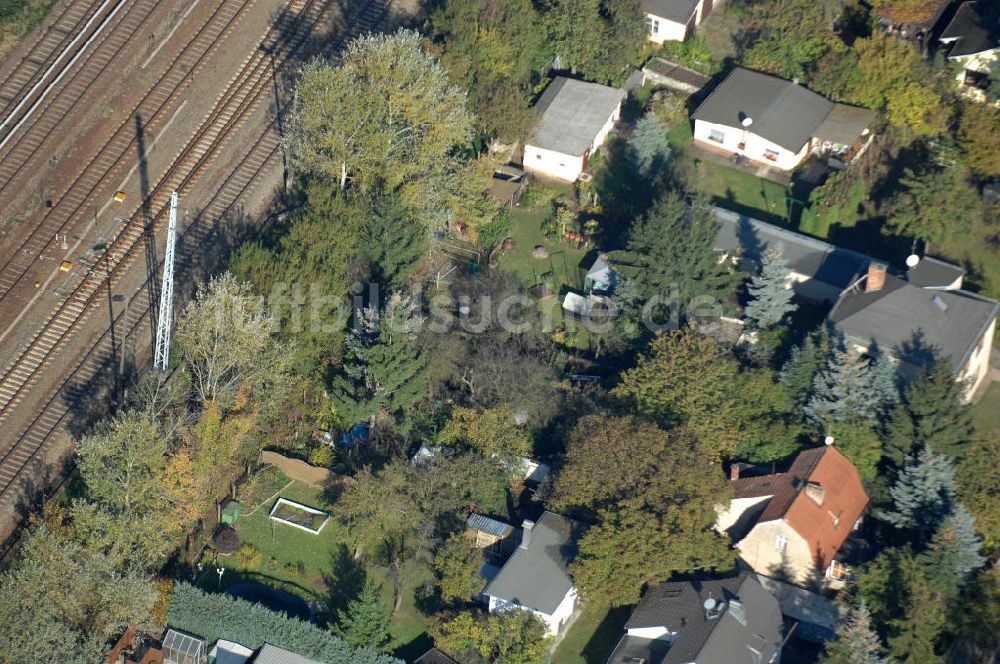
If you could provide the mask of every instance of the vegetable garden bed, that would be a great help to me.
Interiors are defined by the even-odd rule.
[[[292,526],[313,534],[319,534],[329,520],[329,514],[325,512],[294,501],[283,498],[279,498],[275,503],[269,515],[270,519]]]

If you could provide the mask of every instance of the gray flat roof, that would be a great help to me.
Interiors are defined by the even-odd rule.
[[[641,7],[644,12],[651,14],[655,16],[685,24],[689,21],[694,14],[699,0],[642,0]]]
[[[322,663],[305,657],[269,644],[265,644],[255,658],[252,664],[322,664]]]
[[[471,513],[467,520],[467,527],[471,529],[483,532],[498,537],[505,537],[509,535],[513,532],[513,527],[509,524],[503,522],[477,513]]]
[[[753,121],[749,131],[793,152],[798,152],[813,136],[834,105],[831,101],[793,82],[742,68],[736,68],[726,77],[693,114],[693,119],[739,128],[746,117]]]
[[[545,512],[531,529],[527,548],[519,547],[484,591],[483,594],[551,615],[573,587],[573,583],[567,572],[567,568],[576,551],[573,535],[573,522],[557,514]]]
[[[836,103],[815,131],[815,137],[825,141],[829,141],[836,144],[849,145],[853,144],[871,124],[875,117],[875,112],[869,109],[857,107]]]
[[[563,77],[557,77],[548,86],[535,105],[536,111],[541,117],[528,144],[541,148],[575,156],[581,156],[592,147],[595,138],[626,96],[624,90]]]
[[[662,664],[670,648],[670,642],[664,639],[652,639],[634,636],[626,634],[618,643],[608,660],[606,664],[634,664],[639,661],[649,664]]]
[[[713,207],[720,230],[716,246],[719,251],[743,250],[742,259],[757,263],[768,247],[778,246],[790,269],[794,272],[842,289],[847,287],[866,271],[873,258],[820,240],[721,208]]]
[[[907,271],[907,281],[914,285],[926,288],[941,288],[946,287],[965,275],[965,271],[962,267],[931,257],[923,257],[916,266]]]
[[[829,314],[830,321],[847,336],[866,346],[874,344],[914,364],[925,364],[936,358],[948,359],[956,370],[960,370],[965,364],[979,340],[1000,311],[1000,303],[966,291],[921,288],[893,275],[887,275],[883,289],[866,293],[862,284],[843,293]]]

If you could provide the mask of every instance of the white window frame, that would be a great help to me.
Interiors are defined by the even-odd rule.
[[[774,545],[777,550],[782,551],[786,551],[788,542],[787,538],[780,534],[776,534]]]
[[[725,142],[725,133],[721,130],[713,128],[709,130],[708,140],[719,143],[721,144]]]
[[[774,150],[766,149],[764,152],[764,160],[771,162],[777,162],[779,157],[780,156],[778,152]]]
[[[659,20],[651,17],[652,16],[646,16],[646,24],[649,35],[658,35],[659,24]]]

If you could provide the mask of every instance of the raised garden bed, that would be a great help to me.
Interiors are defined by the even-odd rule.
[[[329,515],[325,512],[294,501],[283,498],[279,498],[273,506],[269,516],[272,520],[277,521],[314,534],[319,534],[329,519]]]

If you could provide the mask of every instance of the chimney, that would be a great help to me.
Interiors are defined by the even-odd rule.
[[[522,535],[520,548],[526,549],[530,546],[531,534],[535,522],[531,520],[525,519],[522,524]]]
[[[866,283],[865,292],[875,292],[881,290],[885,283],[887,272],[887,265],[873,262],[869,265]]]
[[[735,481],[739,479],[741,470],[739,463],[735,462],[731,464],[730,471],[730,480]]]

